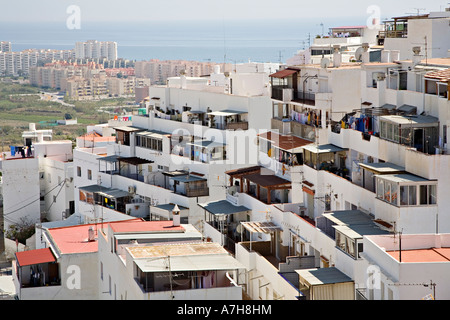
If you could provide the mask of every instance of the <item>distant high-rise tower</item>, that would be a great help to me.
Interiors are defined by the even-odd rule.
[[[108,60],[115,60],[118,58],[117,53],[117,43],[110,41],[105,41],[105,42],[94,40],[89,40],[85,42],[77,42],[75,45],[75,56],[77,59],[90,58],[105,58]]]
[[[1,41],[0,44],[0,52],[11,52],[12,50],[11,42],[5,41]]]

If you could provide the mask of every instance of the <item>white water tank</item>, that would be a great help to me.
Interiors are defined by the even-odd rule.
[[[36,131],[36,124],[34,123],[29,123],[29,130],[32,131]]]
[[[214,68],[214,74],[219,74],[220,72],[220,65],[215,65]]]

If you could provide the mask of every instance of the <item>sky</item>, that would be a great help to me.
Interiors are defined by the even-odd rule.
[[[80,18],[82,22],[100,22],[109,21],[113,22],[136,21],[161,21],[185,20],[189,21],[210,20],[241,20],[264,19],[268,20],[285,19],[314,19],[332,17],[360,17],[363,21],[372,14],[367,9],[378,6],[381,20],[401,15],[443,10],[448,4],[448,0],[400,0],[351,0],[353,1],[343,0],[339,2],[335,0],[306,1],[302,0],[157,0],[32,0],[13,1],[2,0],[2,22],[57,22],[66,21],[70,14],[66,11],[72,4],[80,7]]]

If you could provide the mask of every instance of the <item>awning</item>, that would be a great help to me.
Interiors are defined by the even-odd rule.
[[[279,71],[270,75],[270,77],[277,78],[284,78],[298,72],[299,70],[288,69],[284,69],[284,70]]]
[[[52,252],[49,248],[42,248],[44,249],[39,249],[17,252],[15,253],[17,262],[20,267],[45,263],[55,262],[56,260]]]
[[[244,176],[244,178],[263,187],[274,187],[284,185],[290,185],[291,183],[290,181],[277,176],[273,174],[262,174],[258,173],[256,174],[252,174]]]
[[[379,228],[374,222],[373,224],[351,225],[333,225],[332,227],[347,237],[354,240],[355,239],[362,239],[364,235],[376,235],[389,234],[389,231],[384,230]]]
[[[157,139],[163,139],[164,136],[168,135],[168,134],[161,131],[144,131],[136,133],[137,136],[142,136],[149,137]]]
[[[300,282],[308,286],[309,287],[313,286],[330,284],[348,282],[353,282],[353,280],[349,277],[333,266],[328,268],[301,269],[295,271],[298,273]]]
[[[308,144],[308,145],[301,147],[304,149],[313,153],[331,153],[343,151],[346,151],[346,149],[341,148],[332,144],[320,145],[312,144]]]
[[[327,212],[321,215],[331,221],[337,225],[359,225],[366,224],[373,225],[373,221],[371,217],[359,210],[338,210],[340,211]]]
[[[198,181],[207,181],[207,179],[195,175],[189,174],[188,175],[184,175],[176,176],[171,177],[172,180],[181,182],[186,183]]]
[[[113,129],[117,130],[115,131],[133,132],[139,131],[143,131],[144,129],[131,126],[122,126],[118,127],[114,127]]]
[[[168,272],[167,263],[170,258],[170,272],[197,271],[207,271],[211,270],[215,271],[220,270],[229,270],[244,269],[245,267],[233,257],[229,255],[219,254],[206,254],[204,255],[198,255],[172,256],[165,258],[149,259],[135,260],[137,267],[143,272]]]
[[[384,163],[359,163],[358,162],[359,166],[376,174],[386,174],[401,173],[405,172],[405,168],[394,164],[392,163],[386,162]]]
[[[127,163],[133,165],[138,165],[143,164],[152,163],[155,161],[147,160],[142,158],[136,157],[121,157],[117,160],[120,162]]]
[[[129,196],[129,193],[125,191],[117,189],[112,189],[108,190],[102,191],[96,193],[107,198],[112,198],[116,199],[125,197]]]
[[[188,145],[192,145],[196,147],[205,148],[226,147],[225,146],[227,145],[225,143],[212,141],[208,140],[200,140],[202,141],[197,141],[186,143]]]
[[[398,174],[380,175],[376,177],[378,177],[391,182],[396,183],[403,184],[401,183],[408,184],[412,184],[416,183],[421,184],[419,183],[433,182],[437,182],[437,180],[429,180],[425,178],[408,173],[401,173],[403,174]]]
[[[230,170],[229,171],[225,171],[225,174],[232,176],[236,176],[241,175],[252,173],[260,172],[261,168],[261,166],[250,166],[252,167],[248,167]]]
[[[270,132],[265,132],[259,135],[260,138],[268,140],[272,142],[273,146],[291,153],[298,153],[302,152],[302,147],[309,144],[311,144],[314,142],[292,135],[282,135],[275,132],[268,131]]]
[[[416,114],[417,112],[417,107],[405,104],[398,108],[397,109],[397,110],[405,114],[409,115]]]
[[[119,158],[119,156],[115,155],[110,155],[112,156],[107,156],[99,158],[97,159],[100,161],[113,162],[117,162]]]
[[[281,230],[283,229],[276,225],[272,222],[265,221],[263,222],[243,222],[241,221],[242,226],[247,230],[250,232],[255,233],[263,233],[267,234],[268,233],[272,233],[278,231],[283,231]]]
[[[221,116],[230,116],[242,114],[248,113],[248,111],[243,111],[227,110],[223,110],[221,111],[215,111],[207,113],[208,115]]]
[[[414,115],[412,116],[390,115],[388,116],[382,116],[381,115],[380,120],[388,121],[399,125],[405,125],[413,127],[434,126],[438,126],[439,119],[435,117],[431,116]]]
[[[214,215],[218,215],[222,214],[226,215],[244,212],[246,212],[252,210],[244,206],[236,206],[230,203],[229,201],[225,200],[220,200],[218,201],[213,201],[206,203],[199,203],[198,205],[210,213]]]
[[[129,193],[125,191],[113,188],[109,188],[98,185],[91,185],[89,186],[79,187],[80,190],[83,191],[91,193],[96,193],[108,198],[119,198],[127,196],[129,196]]]

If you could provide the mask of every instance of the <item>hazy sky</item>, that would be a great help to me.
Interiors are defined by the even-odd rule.
[[[81,14],[81,21],[125,21],[129,20],[148,21],[164,20],[245,19],[299,19],[361,17],[363,22],[371,15],[366,11],[370,6],[375,5],[379,7],[382,20],[395,16],[420,12],[438,11],[448,6],[448,0],[401,0],[354,0],[350,1],[322,0],[311,1],[297,0],[157,0],[28,0],[18,1],[2,0],[1,21],[65,21],[69,15],[66,11],[71,4],[79,6]]]

